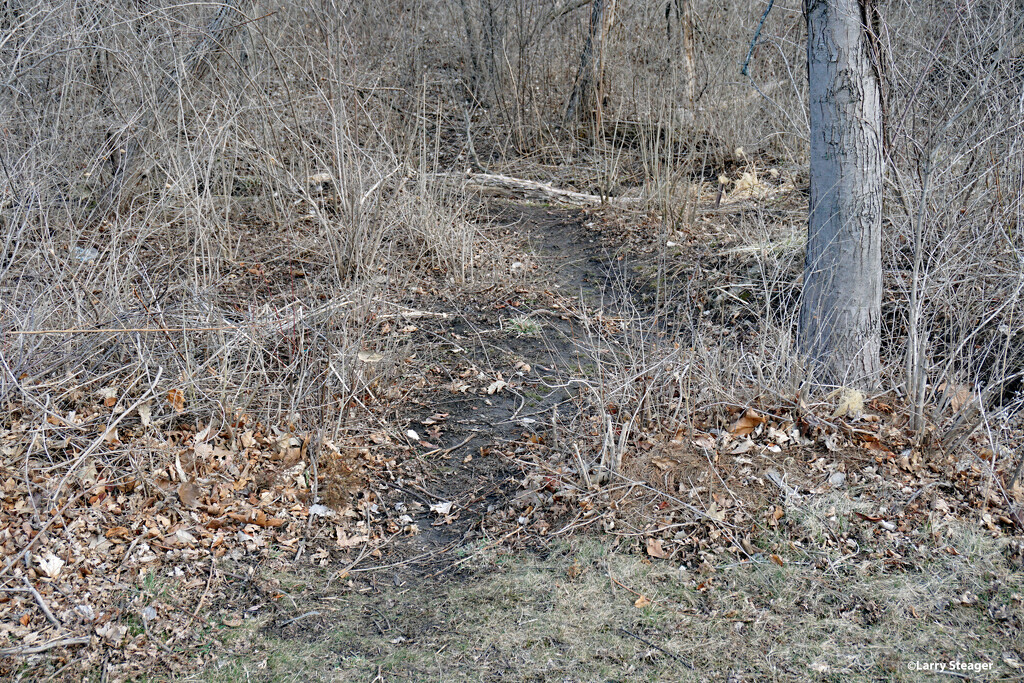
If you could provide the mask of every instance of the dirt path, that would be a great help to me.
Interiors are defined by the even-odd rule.
[[[512,546],[525,529],[515,523],[487,525],[495,513],[515,508],[513,499],[522,492],[523,467],[515,458],[517,448],[551,435],[553,421],[560,423],[578,408],[573,399],[573,380],[581,377],[580,343],[585,334],[576,313],[608,306],[614,280],[623,278],[623,269],[603,245],[600,234],[587,227],[587,214],[527,205],[504,204],[493,207],[492,223],[524,246],[536,268],[527,282],[515,288],[511,299],[467,302],[446,319],[423,323],[426,340],[454,340],[462,349],[458,363],[448,369],[453,380],[467,364],[487,379],[508,382],[495,392],[439,392],[436,386],[427,388],[412,401],[421,408],[410,415],[409,428],[425,432],[435,419],[444,422],[443,435],[427,450],[401,464],[402,475],[373,483],[379,525],[417,525],[418,534],[396,533],[378,554],[357,556],[345,572],[310,576],[299,603],[263,624],[259,637],[277,639],[302,649],[336,628],[334,613],[354,595],[383,595],[383,606],[360,605],[357,610],[343,610],[351,638],[362,643],[363,635],[391,636],[392,643],[421,642],[436,626],[436,619],[455,615],[426,606],[448,601],[449,592],[480,583],[479,560]],[[551,548],[542,548],[533,559],[551,554]],[[492,680],[514,680],[506,671]],[[263,601],[259,594],[250,601],[257,608]],[[439,514],[437,505],[451,512]],[[281,577],[285,585],[295,577]]]
[[[594,230],[588,229],[586,214],[526,205],[505,204],[494,207],[494,222],[524,244],[537,268],[515,297],[503,302],[469,303],[428,330],[432,338],[456,339],[465,351],[458,357],[489,379],[508,383],[492,393],[439,392],[435,386],[419,395],[420,412],[411,414],[410,428],[419,429],[435,415],[444,415],[445,430],[433,453],[422,458],[423,485],[389,481],[379,491],[383,508],[398,511],[417,508],[411,516],[422,531],[414,536],[396,538],[384,564],[402,563],[396,576],[443,572],[456,550],[480,540],[493,541],[481,526],[488,513],[504,508],[520,490],[523,471],[508,455],[520,444],[550,432],[552,425],[576,411],[573,381],[581,377],[580,345],[585,333],[574,312],[608,306],[613,280],[624,275]],[[452,514],[441,524],[430,506],[452,504]]]

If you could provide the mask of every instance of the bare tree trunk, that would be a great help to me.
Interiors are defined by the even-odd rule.
[[[472,96],[479,102],[480,98],[479,85],[482,75],[478,53],[476,40],[474,36],[473,23],[467,0],[460,0],[460,3],[465,30],[468,55],[470,62],[470,81],[469,85]]]
[[[592,4],[588,36],[581,55],[580,64],[566,111],[565,121],[597,119],[600,127],[601,110],[603,91],[603,55],[604,39],[614,13],[616,0],[593,0]]]
[[[691,0],[678,0],[681,12],[682,32],[684,55],[684,64],[687,78],[686,83],[686,92],[691,110],[693,109],[696,93],[696,80],[693,37],[693,21]]]
[[[694,52],[692,0],[671,0],[666,5],[666,18],[668,22],[668,35],[671,43],[672,37],[671,21],[669,17],[674,3],[678,21],[679,21],[682,46],[682,58],[686,79],[684,85],[688,103],[692,111],[696,95],[696,78]]]
[[[184,58],[180,68],[172,67],[161,83],[155,95],[154,106],[145,113],[133,131],[127,131],[111,140],[114,148],[109,151],[119,160],[113,178],[93,213],[101,218],[112,209],[117,209],[124,189],[131,186],[138,178],[140,139],[146,135],[157,121],[166,116],[178,102],[178,94],[187,81],[200,81],[210,70],[214,57],[223,50],[244,20],[243,8],[253,4],[255,0],[225,0],[207,26],[202,37],[197,40]]]
[[[487,68],[487,73],[495,103],[499,102],[498,91],[499,83],[498,54],[501,49],[500,35],[502,31],[499,27],[499,22],[493,0],[484,0],[482,18],[483,39]]]
[[[810,131],[810,210],[799,337],[801,350],[829,382],[851,386],[873,387],[880,370],[881,238],[882,183],[883,179],[881,90],[878,73],[874,69],[865,18],[867,0],[807,0]]]

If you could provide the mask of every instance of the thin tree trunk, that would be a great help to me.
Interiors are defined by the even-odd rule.
[[[580,64],[566,110],[565,121],[600,119],[601,100],[603,93],[603,44],[614,10],[616,0],[593,0],[592,4],[588,36],[580,56]]]
[[[483,5],[482,21],[484,54],[487,67],[487,76],[495,106],[501,104],[501,98],[499,94],[499,81],[498,56],[501,46],[500,36],[501,32],[493,0],[484,0]]]
[[[810,210],[799,337],[801,350],[829,383],[867,387],[875,385],[879,371],[881,290],[882,128],[881,90],[877,71],[873,67],[865,20],[865,0],[807,0],[810,131]]]
[[[685,88],[688,103],[692,112],[696,95],[696,80],[693,37],[693,21],[691,0],[676,0],[676,9],[680,19],[683,54],[683,63],[686,77]]]
[[[480,100],[479,83],[482,75],[476,41],[474,34],[470,10],[468,5],[467,0],[460,0],[460,4],[461,8],[466,37],[468,55],[470,62],[470,90],[474,98],[479,102]]]

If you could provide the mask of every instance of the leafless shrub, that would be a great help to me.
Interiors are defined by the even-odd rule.
[[[391,372],[388,361],[360,362],[357,353],[370,342],[368,319],[390,310],[388,302],[414,275],[463,284],[494,263],[450,191],[435,186],[429,173],[438,151],[426,138],[426,102],[407,61],[424,41],[387,6],[331,1],[275,8],[258,3],[97,2],[86,5],[40,0],[5,8],[0,29],[0,125],[9,133],[2,160],[3,233],[0,237],[0,316],[4,333],[50,331],[45,334],[5,334],[0,351],[0,400],[18,399],[51,411],[73,394],[113,383],[149,392],[163,411],[182,420],[193,411],[246,409],[273,420],[301,411],[348,425],[351,406]],[[394,50],[364,49],[382,34],[396,40]],[[199,61],[192,58],[209,37],[224,38]],[[229,13],[230,33],[213,34],[213,22]],[[165,398],[178,390],[185,398],[181,414]],[[123,174],[134,144],[138,173]],[[117,197],[108,207],[103,203],[113,187]],[[163,367],[159,387],[151,383]]]
[[[589,3],[577,1],[446,0],[434,8],[327,0],[275,9],[257,2],[231,4],[245,17],[202,65],[190,61],[224,4],[89,2],[33,1],[6,6],[0,21],[0,124],[9,134],[1,158],[0,282],[5,330],[167,329],[144,332],[4,336],[0,398],[26,392],[28,386],[60,388],[101,375],[118,363],[145,378],[169,363],[157,393],[194,382],[206,398],[286,412],[313,400],[307,379],[268,393],[276,374],[341,379],[323,363],[314,369],[308,354],[348,354],[364,341],[365,315],[418,276],[458,285],[495,265],[457,195],[434,179],[473,166],[511,169],[605,195],[641,194],[663,218],[664,235],[692,223],[705,184],[754,164],[782,168],[798,184],[806,153],[804,37],[800,6],[776,2],[751,53],[748,77],[739,72],[766,4],[690,2],[691,79],[676,5],[620,0],[602,48],[604,86],[601,129],[566,126],[563,116],[588,29]],[[888,127],[886,358],[893,388],[905,390],[915,408],[915,427],[931,422],[952,445],[987,419],[1004,427],[1021,401],[1017,298],[1023,278],[1018,236],[1022,214],[1022,93],[1019,7],[990,3],[950,10],[940,2],[887,4],[882,29]],[[774,369],[794,366],[790,345],[801,261],[798,220],[773,210],[738,227],[762,249],[725,255],[748,273],[714,296],[742,296],[745,323],[758,331],[760,348],[708,340],[688,358],[667,343],[653,356],[649,338],[622,339],[622,378],[650,368],[706,367],[688,380],[686,395],[747,396],[719,379],[735,372],[775,392],[792,385],[792,375]],[[626,386],[642,414],[652,394],[623,379],[600,390],[614,395]],[[140,170],[130,186],[117,186],[133,143]],[[339,395],[356,395],[365,369],[354,363]],[[688,319],[675,342],[696,340],[704,328]],[[119,194],[115,212],[97,211],[112,186]]]
[[[607,139],[617,149],[639,143],[641,137],[668,142],[676,161],[702,159],[711,170],[721,166],[724,156],[739,146],[781,158],[801,158],[806,125],[803,117],[804,61],[799,7],[778,7],[758,46],[750,74],[761,94],[739,70],[761,12],[745,3],[692,2],[694,85],[691,104],[678,14],[670,3],[616,2],[610,30],[601,49],[605,76],[604,130],[586,133],[592,142]],[[539,3],[451,0],[448,15],[459,20],[459,29],[441,32],[463,56],[465,86],[479,95],[479,113],[510,136],[507,140],[496,140],[494,164],[515,161],[501,151],[509,140],[519,152],[537,152],[555,159],[587,163],[587,146],[571,151],[576,140],[557,124],[570,93],[588,28],[590,3],[555,0]],[[632,183],[632,152],[630,162],[618,168],[624,179]]]
[[[777,405],[796,396],[802,382],[792,331],[797,309],[772,303],[770,311],[757,307],[749,312],[751,320],[739,320],[744,314],[743,297],[723,287],[718,296],[708,297],[703,307],[693,305],[704,299],[704,292],[691,291],[703,286],[704,281],[690,283],[661,301],[643,297],[643,290],[655,290],[653,283],[645,286],[625,269],[610,275],[597,316],[582,316],[586,332],[580,342],[581,375],[587,376],[579,395],[583,401],[582,418],[588,422],[574,429],[575,433],[599,435],[592,452],[599,454],[597,473],[620,473],[640,440],[684,433],[692,437],[710,425],[721,425],[727,407],[739,408],[750,405]],[[762,291],[783,284],[767,272],[739,284],[737,291]]]
[[[888,109],[891,121],[888,139],[892,178],[889,287],[895,294],[895,324],[888,332],[895,352],[904,349],[908,396],[913,404],[913,427],[923,428],[926,422],[941,425],[950,412],[959,413],[956,427],[946,431],[941,442],[950,447],[980,423],[980,413],[996,407],[996,414],[1010,415],[1002,409],[1014,407],[1024,361],[1019,352],[1020,325],[1017,299],[1024,282],[1024,268],[1018,236],[1024,190],[1021,165],[1024,116],[1024,86],[1018,77],[1022,63],[1020,10],[1007,5],[978,5],[946,13],[933,4],[896,3],[887,19],[886,33],[892,58]],[[965,411],[975,413],[964,424]]]

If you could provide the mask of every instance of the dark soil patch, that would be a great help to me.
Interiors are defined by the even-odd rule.
[[[459,386],[461,381],[508,382],[495,391],[457,391],[431,384],[410,393],[405,414],[410,429],[429,434],[432,418],[442,414],[443,431],[412,453],[405,455],[397,473],[373,485],[381,508],[392,512],[417,507],[411,517],[421,531],[412,536],[397,535],[373,565],[389,568],[397,581],[441,572],[453,562],[453,552],[488,536],[481,527],[488,514],[508,507],[511,498],[522,488],[523,465],[507,455],[511,447],[539,442],[555,420],[562,421],[577,412],[571,380],[580,376],[580,346],[586,334],[574,311],[613,306],[609,296],[631,272],[610,252],[600,232],[586,225],[592,220],[587,213],[513,204],[491,206],[492,227],[521,244],[535,268],[522,286],[497,286],[470,302],[433,301],[432,307],[449,315],[420,323],[423,342],[454,341],[425,360],[435,376]],[[451,502],[451,514],[438,516],[429,506]],[[370,561],[352,567],[356,573],[370,569]],[[461,347],[461,354],[446,354],[449,347]]]

